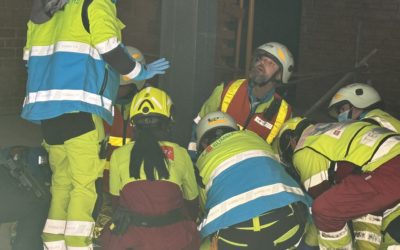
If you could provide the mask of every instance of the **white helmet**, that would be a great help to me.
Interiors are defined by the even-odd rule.
[[[336,107],[344,104],[347,102],[357,108],[361,109],[365,109],[371,106],[380,102],[381,98],[378,92],[372,87],[366,84],[360,83],[353,83],[342,88],[338,90],[338,91],[333,97],[330,103],[328,108],[329,110],[329,114],[333,116],[333,117],[337,117],[338,113]]]
[[[127,53],[131,56],[133,60],[138,62],[142,64],[146,64],[145,58],[144,57],[140,50],[134,47],[130,46],[125,46],[125,49]],[[120,85],[136,84],[137,88],[140,89],[142,88],[145,82],[144,80],[140,81],[136,81],[132,79],[130,79],[126,77],[121,75],[120,80]]]
[[[196,128],[197,145],[200,146],[199,143],[204,136],[206,134],[212,130],[218,128],[230,128],[234,130],[239,130],[239,128],[236,123],[234,119],[228,114],[220,111],[215,111],[217,112],[212,112],[203,117],[198,124]]]
[[[278,63],[282,70],[282,83],[287,83],[294,69],[294,61],[293,57],[291,53],[286,46],[276,42],[270,42],[262,45],[257,48],[257,50],[261,50],[267,53],[273,59]]]

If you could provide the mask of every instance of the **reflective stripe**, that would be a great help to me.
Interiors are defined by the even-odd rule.
[[[110,136],[109,137],[109,141],[108,141],[110,145],[117,147],[122,146],[123,144],[123,139],[122,137]],[[125,142],[127,143],[131,141],[131,139],[129,138],[125,138]]]
[[[190,142],[188,146],[188,150],[193,151],[197,151],[197,143],[195,142]]]
[[[135,66],[132,71],[125,75],[122,75],[125,77],[129,79],[133,79],[139,75],[141,73],[142,69],[142,65],[138,62],[136,62]]]
[[[120,42],[119,42],[117,37],[113,37],[109,39],[96,45],[95,46],[98,51],[100,54],[104,54],[114,49],[119,46]]]
[[[395,132],[399,132],[391,123],[386,120],[382,119],[381,117],[375,116],[369,116],[371,117],[367,117],[367,119],[372,119],[379,123],[381,126],[386,128],[390,130]]]
[[[304,186],[308,192],[308,189],[320,184],[321,183],[324,181],[329,179],[328,176],[328,171],[326,170],[324,171],[322,171],[312,176],[306,180],[304,182]]]
[[[222,101],[221,106],[221,110],[222,112],[226,112],[233,98],[237,92],[239,88],[245,80],[237,80],[229,86],[229,88],[226,93]]]
[[[66,245],[64,240],[60,240],[62,241],[55,241],[43,242],[44,246],[44,250],[67,250]]]
[[[29,59],[29,55],[30,51],[29,49],[24,49],[23,54],[23,60],[27,61]]]
[[[378,234],[372,232],[366,231],[354,231],[355,236],[355,240],[360,241],[364,241],[371,242],[371,243],[376,245],[380,245],[381,241],[381,236]]]
[[[253,231],[257,232],[262,230],[261,229],[261,228],[259,216],[252,218],[253,226]]]
[[[131,110],[137,110],[140,105],[141,105],[143,100],[145,100],[145,98],[141,98],[137,100],[134,107],[131,108]],[[160,110],[161,108],[162,110],[162,105],[156,98],[152,97],[150,97],[150,98],[152,102],[152,104],[156,104]],[[145,88],[146,93],[149,93],[150,89],[151,88],[147,88],[146,90]]]
[[[287,115],[288,109],[288,104],[283,100],[282,99],[281,103],[277,116],[276,121],[275,119],[274,125],[269,134],[266,140],[268,144],[271,144],[274,139],[278,134],[284,122]]]
[[[67,246],[67,249],[70,250],[93,250],[93,245],[88,245],[90,246],[81,247],[77,247]]]
[[[392,213],[400,209],[400,204],[399,202],[396,206],[390,209],[385,210],[383,214],[383,218],[387,217],[388,216]]]
[[[66,226],[66,222],[65,220],[61,220],[47,219],[43,231],[44,233],[55,234],[64,234]]]
[[[349,234],[349,230],[347,225],[345,225],[344,228],[338,231],[334,232],[326,232],[320,231],[319,233],[320,237],[324,240],[333,241],[339,240],[345,237]]]
[[[246,151],[229,158],[218,165],[213,171],[210,176],[210,180],[206,186],[206,191],[208,191],[211,187],[215,178],[224,171],[237,163],[250,158],[264,156],[269,157],[273,159],[275,159],[273,154],[267,153],[266,151],[258,150],[252,150],[250,151]]]
[[[34,92],[29,93],[29,95],[25,97],[24,104],[25,105],[31,104],[39,102],[54,101],[81,101],[90,104],[103,107],[109,111],[113,113],[113,108],[112,101],[106,97],[102,96],[82,90],[66,90],[57,89],[53,90],[50,90]]]
[[[366,215],[353,220],[353,222],[358,222],[372,224],[379,226],[381,226],[382,222],[382,218],[381,216],[377,216],[370,214],[368,214]]]
[[[389,138],[378,148],[378,149],[376,153],[374,155],[370,162],[372,162],[387,154],[392,148],[400,142],[400,136],[394,136]]]
[[[193,120],[195,124],[198,124],[201,119],[200,115],[196,115],[198,116]]]
[[[101,58],[99,52],[88,44],[80,42],[65,41],[61,41],[51,45],[45,46],[33,46],[31,49],[24,52],[24,60],[28,60],[30,56],[48,56],[53,54],[57,52],[70,52],[83,54],[87,54],[94,58],[96,60],[100,60]]]
[[[65,231],[65,235],[68,236],[81,236],[88,237],[92,234],[95,222],[79,221],[67,221],[67,223]]]
[[[301,196],[305,196],[304,195],[303,191],[299,188],[288,186],[281,183],[275,184],[261,187],[245,192],[226,200],[223,202],[211,208],[207,216],[199,226],[199,229],[203,228],[209,223],[210,223],[228,211],[236,207],[261,197],[272,195],[282,192],[287,192],[296,194]]]

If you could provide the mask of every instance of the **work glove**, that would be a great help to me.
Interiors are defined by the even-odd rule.
[[[120,207],[118,207],[113,215],[111,221],[113,222],[110,226],[110,231],[111,229],[112,234],[120,236],[125,234],[129,227],[131,223],[131,217],[129,211],[124,208]]]
[[[157,74],[165,74],[165,70],[169,68],[170,67],[169,60],[168,62],[165,58],[161,58],[149,64],[143,65],[142,66],[141,72],[133,79],[138,81],[145,80],[146,80],[151,78]]]

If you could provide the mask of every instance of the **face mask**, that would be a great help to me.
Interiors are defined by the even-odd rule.
[[[350,110],[351,109],[347,110],[339,114],[337,118],[338,120],[338,122],[343,122],[351,119],[349,117]]]

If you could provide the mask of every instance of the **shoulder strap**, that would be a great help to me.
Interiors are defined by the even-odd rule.
[[[83,6],[82,7],[82,11],[81,15],[83,24],[85,29],[89,34],[90,32],[90,28],[88,16],[88,8],[90,4],[91,4],[93,0],[84,0]]]

